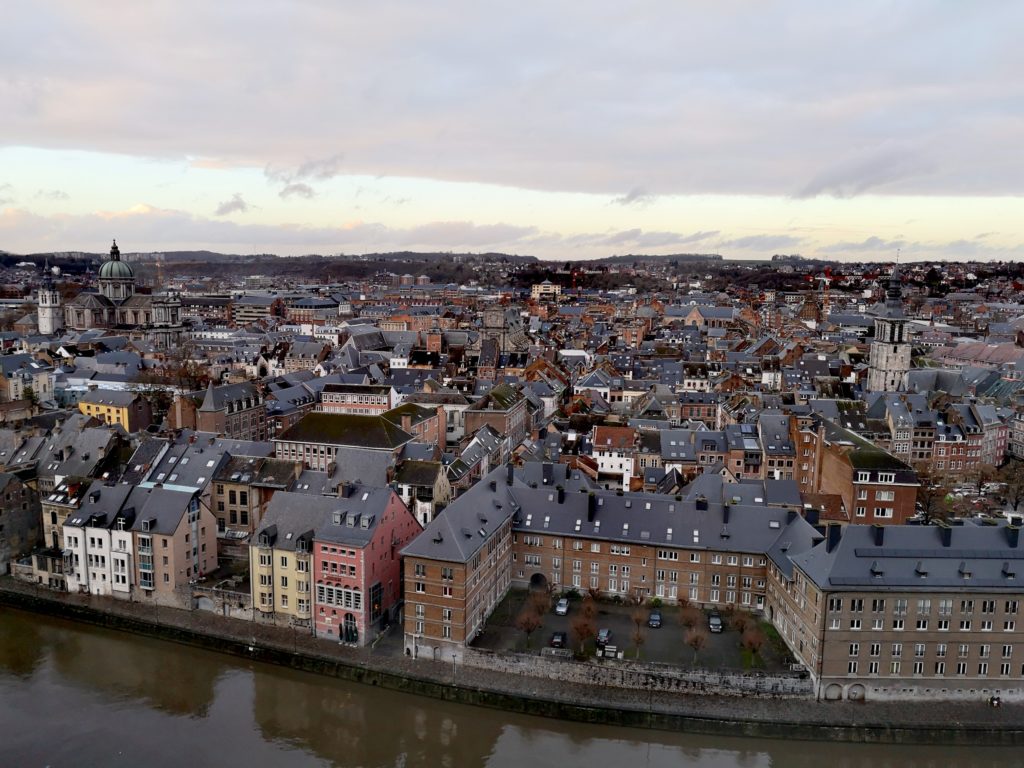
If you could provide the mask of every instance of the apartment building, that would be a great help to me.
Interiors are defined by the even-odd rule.
[[[168,423],[174,429],[189,429],[216,434],[232,439],[262,441],[268,438],[267,413],[264,395],[258,384],[252,382],[215,386],[211,381],[206,390],[177,395],[168,412]]]
[[[379,415],[398,405],[399,397],[393,386],[385,385],[328,383],[324,386],[320,393],[316,411],[328,413],[371,415]]]
[[[496,468],[454,502],[403,549],[405,606],[404,613],[404,641],[406,653],[413,657],[439,660],[460,659],[465,647],[482,629],[487,617],[506,593],[511,582],[510,562],[512,519],[519,509],[511,490],[514,477],[512,466]]]
[[[307,627],[317,636],[365,645],[392,615],[401,596],[401,548],[422,529],[393,489],[343,484],[337,497],[315,496],[286,492],[276,494],[267,509],[267,513],[250,546],[251,587],[253,603],[264,620]]]
[[[1024,628],[1019,610],[1024,599],[1017,575],[1024,567],[1018,527],[966,523],[958,526],[832,526],[816,542],[793,542],[788,552],[771,551],[767,614],[815,680],[818,697],[826,700],[947,699],[1024,699]]]
[[[269,502],[277,492],[290,489],[301,473],[301,465],[297,462],[262,457],[242,456],[230,456],[226,462],[214,473],[210,501],[217,523],[218,534],[230,531],[247,535],[254,533],[259,526]]]
[[[593,433],[592,444],[593,457],[597,463],[599,480],[603,477],[619,487],[630,489],[630,480],[636,471],[637,433],[635,429],[627,427],[596,426]]]
[[[767,552],[778,541],[812,528],[798,513],[799,501],[789,505],[767,503],[761,483],[727,485],[730,494],[715,500],[699,493],[681,498],[656,494],[619,494],[606,491],[575,493],[556,488],[530,488],[517,485],[510,490],[521,508],[513,522],[512,583],[563,589],[595,590],[604,594],[642,602],[654,596],[672,604],[682,599],[698,604],[762,609],[765,605]],[[723,488],[721,477],[708,475],[706,480]]]
[[[106,424],[120,426],[129,434],[145,429],[152,421],[152,413],[149,401],[137,393],[126,391],[91,389],[80,397],[78,403],[79,411],[86,416],[95,418]]]
[[[134,545],[136,595],[141,593],[143,602],[149,601],[176,606],[191,605],[190,584],[217,568],[216,520],[205,505],[200,504],[200,492],[159,487],[145,488],[135,488],[128,502],[136,509],[136,518],[131,527]]]
[[[849,515],[855,523],[879,523],[889,525],[901,525],[916,514],[917,489],[920,484],[916,474],[911,467],[856,433],[825,420],[819,428],[816,473],[817,485],[813,492],[839,495]]]

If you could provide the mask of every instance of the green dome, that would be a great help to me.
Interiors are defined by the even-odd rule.
[[[130,266],[126,263],[119,260],[111,260],[103,263],[99,270],[99,278],[116,279],[133,279],[134,275]]]

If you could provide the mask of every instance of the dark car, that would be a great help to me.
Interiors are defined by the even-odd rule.
[[[550,646],[554,648],[564,648],[567,644],[567,633],[563,632],[554,632],[551,637]]]
[[[721,616],[716,612],[709,614],[708,622],[708,626],[711,633],[721,633],[723,630],[723,622]]]
[[[660,628],[662,621],[662,616],[660,610],[652,610],[649,615],[648,620],[648,627],[653,628]]]
[[[607,628],[603,628],[598,631],[596,642],[597,646],[602,648],[611,642],[612,636],[612,631]]]

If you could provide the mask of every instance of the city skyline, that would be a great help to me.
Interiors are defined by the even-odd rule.
[[[366,8],[265,3],[209,8],[201,4],[87,7],[45,2],[9,11],[2,36],[0,94],[8,108],[0,145],[0,248],[17,252],[100,249],[114,235],[131,251],[195,249],[286,254],[416,250],[501,251],[567,261],[622,253],[719,253],[728,258],[763,258],[779,252],[846,260],[908,259],[1008,259],[1024,257],[1024,199],[1020,189],[1021,53],[1014,41],[1024,10],[1012,4],[866,3],[825,12],[813,4],[588,5],[585,18],[571,3],[509,9],[490,5],[382,3]]]

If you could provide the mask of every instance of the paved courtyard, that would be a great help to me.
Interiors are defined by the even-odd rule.
[[[764,622],[758,623],[766,639],[756,657],[742,647],[741,633],[730,627],[728,620],[722,634],[708,633],[708,612],[702,612],[698,626],[705,630],[708,643],[695,656],[694,651],[685,641],[686,630],[681,621],[682,612],[677,606],[661,606],[662,624],[661,628],[649,628],[646,621],[650,608],[642,608],[643,620],[640,629],[643,640],[639,647],[639,659],[643,661],[719,671],[747,672],[753,669],[774,672],[785,669],[787,652],[772,628]],[[531,599],[526,591],[513,590],[490,616],[484,631],[473,644],[477,648],[500,651],[536,652],[549,645],[554,632],[566,632],[570,649],[576,652],[572,625],[583,609],[583,599],[571,600],[568,616],[557,616],[554,611],[555,598],[551,602],[551,608],[540,617],[541,625],[531,635],[528,646],[525,632],[516,626],[518,616]],[[597,602],[593,624],[596,629],[608,628],[612,633],[612,644],[628,659],[636,658],[638,649],[633,637],[637,629],[633,617],[636,607],[608,602]],[[591,638],[584,644],[585,653],[592,656],[596,651],[595,640]]]

